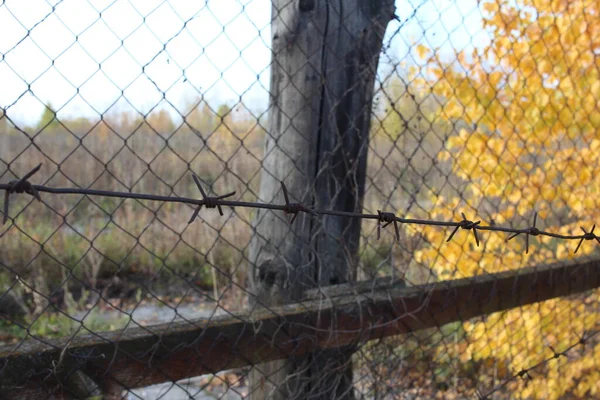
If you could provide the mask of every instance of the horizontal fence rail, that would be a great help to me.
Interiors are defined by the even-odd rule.
[[[114,392],[115,388],[136,388],[274,360],[298,357],[315,350],[354,346],[368,341],[443,325],[559,297],[572,295],[600,287],[600,261],[594,260],[575,264],[542,266],[406,288],[404,282],[385,279],[333,286],[308,292],[303,302],[255,312],[217,316],[212,318],[130,329],[125,331],[81,336],[67,340],[49,340],[42,344],[37,340],[27,340],[16,351],[11,345],[0,350],[0,364],[3,372],[0,387],[5,398],[46,399],[49,393],[56,395],[65,390],[75,391],[79,381],[93,382],[104,392]],[[581,332],[581,338],[589,339],[595,332]]]

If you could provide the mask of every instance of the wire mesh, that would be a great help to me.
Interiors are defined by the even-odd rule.
[[[399,1],[383,27],[377,15],[387,13],[386,2],[280,1],[69,1],[1,2],[0,7],[0,189],[5,191],[0,238],[0,392],[31,398],[283,398],[406,399],[427,398],[534,399],[593,398],[598,396],[598,241],[596,234],[600,105],[598,1]],[[338,94],[325,79],[354,64],[371,65],[364,45],[375,37],[381,50],[372,75],[366,68]],[[304,137],[307,109],[318,115],[319,143]],[[359,94],[369,106],[361,110],[345,98],[373,78],[373,91]],[[352,38],[352,51],[339,55],[342,44],[331,46],[321,38]],[[330,164],[341,147],[359,156],[343,159],[345,165]],[[317,82],[318,94],[298,85],[298,76],[308,70],[306,82]],[[306,104],[281,104],[285,92]],[[309,185],[298,184],[300,175],[314,177]],[[363,127],[353,113],[367,116]],[[308,142],[315,152],[302,152]]]

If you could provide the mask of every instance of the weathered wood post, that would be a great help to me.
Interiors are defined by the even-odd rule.
[[[272,0],[272,53],[269,119],[259,197],[261,201],[283,204],[284,198],[280,181],[286,183],[292,201],[319,208],[352,211],[361,211],[364,192],[369,129],[374,84],[384,32],[395,11],[393,0]],[[250,274],[251,290],[256,296],[251,303],[254,307],[292,301],[306,290],[348,281],[355,277],[361,222],[356,219],[300,214],[292,226],[282,212],[259,210],[254,222],[255,233],[249,255],[253,270]],[[301,358],[256,365],[251,372],[250,393],[254,399],[327,399],[354,399],[351,362],[352,350],[347,348],[316,353]]]

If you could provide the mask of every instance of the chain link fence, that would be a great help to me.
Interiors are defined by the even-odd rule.
[[[447,399],[547,399],[599,397],[599,257],[594,223],[598,220],[600,121],[600,1],[373,1],[291,0],[18,2],[5,0],[0,5],[0,188],[5,192],[0,236],[0,398],[236,399],[240,398]]]

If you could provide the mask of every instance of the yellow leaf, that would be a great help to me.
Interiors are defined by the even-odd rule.
[[[492,0],[493,1],[489,1],[483,4],[483,10],[489,13],[495,13],[499,10],[499,6],[497,2],[498,1]]]
[[[420,59],[425,60],[431,51],[428,47],[423,44],[420,44],[416,46],[417,53]]]

